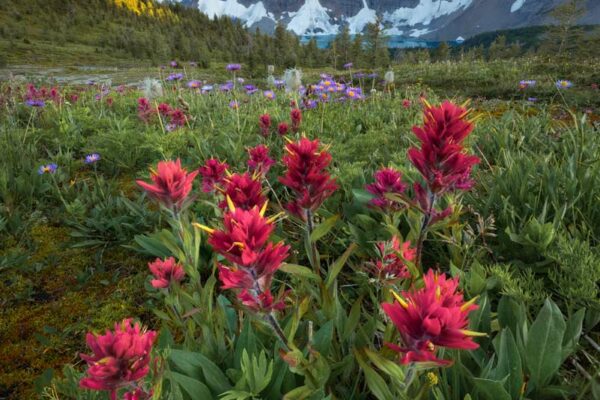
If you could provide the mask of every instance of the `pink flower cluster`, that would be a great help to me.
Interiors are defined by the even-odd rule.
[[[184,111],[178,108],[175,108],[166,103],[160,103],[156,108],[152,107],[149,100],[143,97],[138,99],[138,117],[143,121],[147,123],[155,116],[159,116],[165,123],[165,129],[168,131],[172,131],[180,127],[185,126],[189,118]]]

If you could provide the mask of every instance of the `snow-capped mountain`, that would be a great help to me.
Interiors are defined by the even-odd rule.
[[[550,21],[548,12],[566,0],[259,0],[158,0],[164,2],[174,2],[197,8],[211,17],[229,16],[242,21],[247,28],[259,28],[263,31],[272,32],[277,23],[282,23],[291,31],[299,35],[326,35],[337,34],[344,26],[348,26],[352,34],[362,32],[368,23],[375,22],[379,18],[387,34],[438,40],[450,40],[459,37],[467,38],[475,34],[487,31],[543,24]],[[600,0],[587,0],[588,14],[580,22],[600,24]]]

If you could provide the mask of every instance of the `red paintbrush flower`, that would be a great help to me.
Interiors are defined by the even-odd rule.
[[[283,157],[282,162],[287,168],[285,175],[279,178],[280,182],[292,190],[295,194],[295,199],[287,205],[288,211],[304,220],[307,220],[307,211],[315,211],[338,187],[335,181],[326,170],[332,160],[329,152],[325,150],[319,150],[319,140],[312,141],[304,137],[300,141],[287,143],[285,150],[289,153]]]
[[[246,307],[256,312],[262,311],[268,313],[274,310],[278,310],[279,311],[285,309],[285,304],[283,300],[285,298],[285,294],[281,299],[275,299],[271,293],[268,289],[262,293],[255,295],[249,290],[244,289],[238,294],[238,298],[242,303]]]
[[[224,179],[222,191],[226,198],[230,199],[235,207],[247,210],[251,209],[254,207],[262,208],[267,200],[263,193],[263,189],[260,181],[246,172],[247,173],[240,174],[236,173]],[[223,209],[227,208],[227,201],[223,200],[218,206]]]
[[[218,159],[212,158],[207,160],[203,166],[199,168],[199,172],[202,177],[202,191],[206,193],[214,192],[215,186],[223,184],[225,179],[226,171],[229,167],[227,163],[218,161]]]
[[[151,285],[155,288],[168,288],[172,282],[181,282],[185,276],[185,273],[182,266],[176,262],[172,256],[163,260],[158,258],[153,262],[148,264],[149,268],[155,279],[151,279]]]
[[[266,205],[260,210],[256,207],[249,210],[234,207],[231,199],[227,199],[230,209],[224,216],[224,225],[222,230],[216,230],[200,225],[195,225],[209,232],[210,236],[208,242],[216,252],[222,255],[232,266],[219,265],[219,277],[223,289],[242,289],[240,301],[250,306],[265,305],[261,310],[267,312],[274,308],[277,302],[267,301],[270,295],[270,287],[273,275],[288,256],[289,246],[279,243],[268,242],[270,236],[274,229],[273,221],[264,217]]]
[[[156,332],[147,330],[138,323],[132,324],[132,319],[126,319],[115,325],[114,331],[107,330],[105,335],[96,335],[89,332],[86,336],[86,343],[94,354],[90,355],[80,354],[81,358],[88,364],[87,376],[80,380],[80,387],[94,390],[109,391],[111,400],[117,400],[117,391],[121,388],[128,387],[145,377],[148,373],[152,347],[156,336]]]
[[[403,347],[388,343],[387,346],[404,355],[401,360],[402,365],[414,362],[433,362],[443,365],[448,365],[452,361],[437,359],[436,354],[438,346],[456,349],[475,349],[480,346],[473,341],[473,336],[481,336],[482,334],[466,330],[469,323],[468,314],[479,307],[474,304],[476,298],[465,303],[462,293],[457,291],[458,287],[458,278],[447,279],[444,273],[440,275],[430,270],[423,278],[425,286],[420,289],[405,291],[400,295],[395,294],[396,302],[382,304],[382,308],[397,328],[402,338]]]
[[[288,133],[289,129],[289,125],[285,122],[281,122],[278,126],[278,133],[280,136],[284,136]]]
[[[160,103],[157,107],[158,111],[161,115],[166,116],[171,112],[171,108],[169,104],[164,103]]]
[[[153,114],[155,110],[152,108],[148,99],[142,97],[138,99],[138,117],[145,122],[148,122],[149,119]]]
[[[147,183],[141,180],[136,180],[137,184],[147,191],[150,196],[155,198],[162,204],[168,208],[176,207],[181,208],[188,195],[192,188],[192,183],[199,171],[195,171],[188,173],[186,169],[181,167],[181,163],[178,158],[176,161],[162,161],[158,163],[156,171],[151,170],[151,178],[153,184]]]
[[[402,106],[406,109],[410,108],[412,104],[410,100],[406,99],[405,98],[402,102]]]
[[[255,147],[248,149],[249,158],[248,163],[250,170],[259,174],[260,175],[265,176],[268,172],[271,166],[275,164],[275,161],[269,157],[269,148],[262,144]]]
[[[187,117],[184,112],[180,109],[172,109],[169,113],[170,120],[170,124],[172,124],[176,126],[182,126],[186,125]]]
[[[470,175],[472,167],[480,162],[478,157],[465,154],[462,145],[463,140],[473,131],[473,124],[465,118],[469,112],[464,108],[447,101],[438,107],[434,107],[426,103],[426,107],[424,111],[424,125],[420,127],[413,127],[413,131],[421,143],[421,149],[413,148],[409,149],[408,154],[410,160],[424,178],[431,193],[438,195],[448,191],[469,189],[473,184]]]
[[[395,236],[389,241],[376,243],[376,247],[378,258],[368,263],[371,271],[377,278],[380,282],[393,282],[402,279],[407,279],[411,276],[405,262],[412,262],[415,258],[416,254],[416,250],[410,247],[410,241],[400,243],[399,238]]]
[[[290,117],[292,122],[292,131],[296,133],[299,129],[302,119],[302,114],[301,110],[297,108],[293,108],[290,113]]]
[[[265,137],[269,135],[270,128],[272,123],[271,118],[269,114],[264,114],[259,117],[259,126],[261,130],[261,134]]]
[[[386,210],[398,210],[402,208],[402,204],[398,202],[387,198],[385,194],[390,194],[401,195],[406,190],[406,184],[402,182],[402,174],[398,171],[392,168],[384,168],[379,170],[374,174],[375,182],[366,186],[366,190],[377,197],[370,200],[370,205]]]

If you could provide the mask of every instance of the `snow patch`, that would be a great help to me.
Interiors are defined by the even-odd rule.
[[[515,0],[511,7],[511,13],[513,13],[517,11],[524,5],[525,1],[526,0]]]
[[[410,38],[411,37],[417,38],[431,32],[430,30],[425,28],[426,29],[413,29],[409,34]]]
[[[384,20],[392,23],[395,25],[403,25],[414,26],[420,24],[425,25],[429,25],[431,21],[442,16],[451,14],[461,9],[466,8],[471,5],[472,0],[420,0],[419,4],[414,8],[404,7],[399,8],[391,13],[388,12],[384,13]]]
[[[337,34],[338,32],[339,25],[331,23],[331,18],[328,12],[329,10],[321,5],[319,0],[306,0],[303,6],[296,12],[291,12],[288,14],[291,18],[288,24],[287,29],[299,35],[324,35]]]
[[[375,10],[369,8],[366,0],[363,0],[363,7],[355,16],[347,18],[346,22],[347,22],[351,34],[358,34],[362,32],[365,26],[369,23],[375,22],[377,18]]]
[[[466,40],[461,36],[458,37],[454,40],[458,43],[462,43]]]
[[[206,14],[211,18],[225,16],[236,18],[245,21],[245,26],[249,27],[263,18],[268,18],[273,19],[272,14],[267,11],[262,1],[260,1],[247,7],[235,0],[201,0],[198,4],[198,9],[202,12]]]

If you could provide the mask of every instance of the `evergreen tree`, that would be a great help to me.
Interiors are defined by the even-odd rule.
[[[365,42],[365,52],[366,62],[371,66],[375,66],[382,67],[388,65],[390,60],[386,40],[382,33],[381,25],[381,21],[379,18],[373,23],[367,24],[364,38]]]
[[[542,52],[555,58],[564,59],[574,55],[577,51],[582,49],[584,38],[584,32],[582,26],[577,26],[578,20],[586,14],[585,0],[570,0],[556,7],[550,14],[554,20],[555,24],[549,27],[546,33],[546,38],[541,48]]]
[[[336,57],[341,61],[341,64],[345,63],[350,61],[352,50],[352,39],[351,39],[349,27],[347,25],[342,28],[341,32],[337,35],[333,42],[335,47],[335,50],[340,58]],[[334,65],[334,67],[338,68],[338,65]]]

